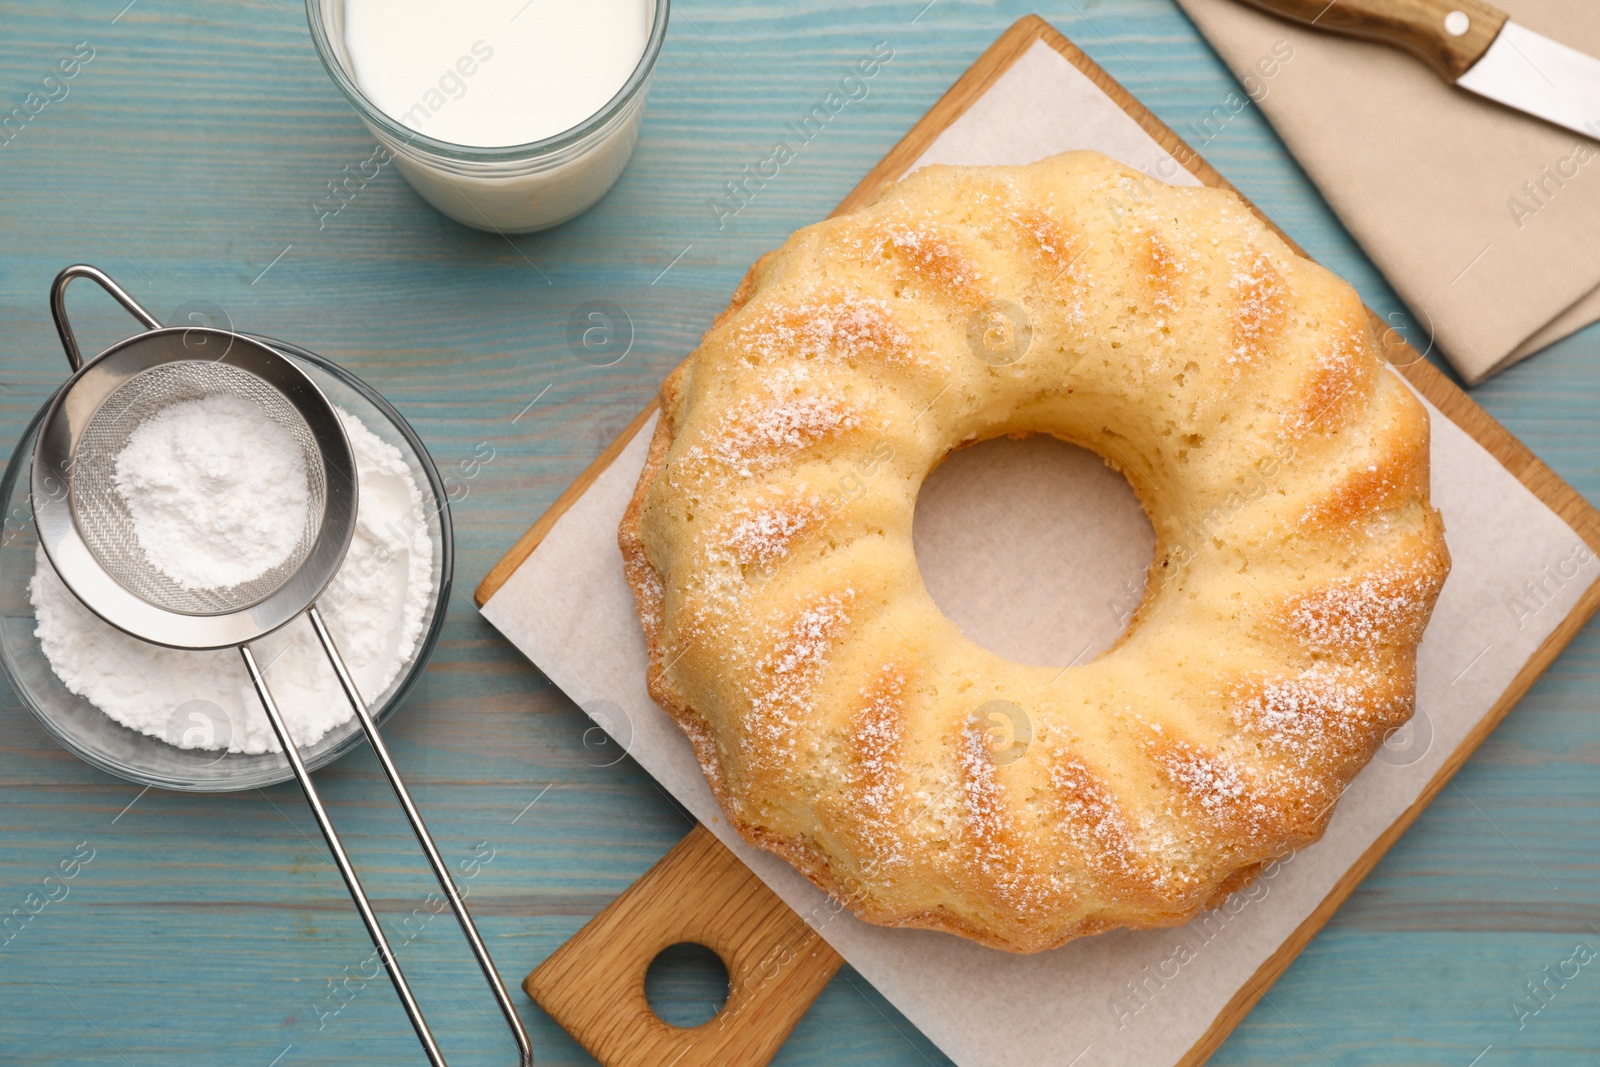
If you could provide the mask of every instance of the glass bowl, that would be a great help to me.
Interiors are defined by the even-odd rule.
[[[503,234],[540,231],[573,219],[600,200],[620,176],[634,150],[654,67],[663,46],[671,0],[642,0],[649,22],[645,48],[633,72],[609,102],[577,125],[539,141],[502,147],[467,146],[431,137],[385,113],[362,91],[353,72],[344,34],[344,0],[306,0],[307,19],[315,47],[329,76],[389,157],[374,157],[372,175],[362,166],[362,178],[371,179],[390,157],[414,190],[443,214],[467,226]]]
[[[90,764],[130,781],[171,790],[218,792],[266,786],[292,779],[292,771],[283,753],[247,754],[181,748],[120,725],[80,696],[70,693],[53,671],[34,634],[36,626],[27,586],[35,570],[36,537],[29,497],[29,475],[36,435],[47,402],[28,426],[13,453],[0,485],[0,502],[4,507],[4,531],[0,543],[0,661],[14,690],[53,738]],[[401,415],[371,387],[327,359],[285,342],[248,334],[281,352],[312,377],[331,402],[358,417],[373,433],[399,450],[417,481],[434,500],[427,520],[433,545],[433,594],[423,618],[423,632],[412,655],[385,692],[372,701],[374,718],[380,725],[396,710],[419,679],[439,639],[453,578],[453,542],[447,490],[423,443]],[[363,739],[358,719],[352,717],[300,752],[310,770],[325,766],[357,746]]]

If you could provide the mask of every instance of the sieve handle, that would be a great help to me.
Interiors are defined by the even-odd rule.
[[[323,622],[315,604],[306,612],[374,751],[380,761],[487,980],[512,1033],[518,1051],[520,1067],[531,1067],[534,1061],[528,1037],[458,891],[406,789],[373,720]],[[446,1063],[353,868],[300,755],[296,749],[249,646],[241,645],[239,649],[270,721],[357,908],[432,1067],[446,1067]]]
[[[76,264],[63,269],[53,281],[50,294],[51,312],[71,369],[75,372],[82,368],[83,360],[66,312],[65,297],[67,286],[75,278],[87,278],[95,282],[137,319],[150,329],[161,329],[161,324],[105,273],[97,268],[86,264]]]
[[[317,604],[313,604],[306,613],[346,695],[432,869],[438,883],[448,899],[459,926],[510,1030],[519,1054],[521,1067],[529,1067],[533,1062],[532,1048],[521,1021],[456,885],[406,787],[381,735],[344,662],[324,622]]]

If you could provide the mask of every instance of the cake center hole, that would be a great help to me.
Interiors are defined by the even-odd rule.
[[[918,564],[932,600],[972,641],[1009,660],[1031,665],[1063,667],[1085,663],[1110,647],[1125,630],[1140,601],[1155,547],[1155,533],[1129,483],[1094,453],[1041,433],[1023,439],[997,438],[955,452],[925,480],[916,506],[913,535]]]
[[[706,1024],[719,1013],[726,1003],[730,990],[728,969],[718,954],[706,946],[693,942],[680,942],[664,949],[651,961],[645,976],[645,994],[651,1010],[664,1022],[674,1027],[691,1028]]]

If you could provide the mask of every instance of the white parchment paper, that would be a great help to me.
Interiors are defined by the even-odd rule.
[[[961,1067],[1173,1064],[1197,1041],[1233,995],[1329,893],[1339,878],[1411,803],[1600,572],[1574,531],[1432,405],[1432,497],[1444,516],[1454,566],[1419,652],[1418,715],[1345,792],[1323,841],[1271,867],[1253,887],[1185,927],[1162,931],[1109,933],[1027,958],[989,950],[946,934],[877,928],[853,919],[780,860],[745,844],[724,820],[680,731],[645,690],[646,649],[617,548],[616,531],[643,464],[654,422],[638,435],[483,609],[484,615],[721,839]],[[1167,181],[1192,179],[1119,107],[1049,46],[1037,42],[918,162],[1023,163],[1071,148],[1094,148]],[[1016,456],[985,454],[971,462],[1001,464],[1014,494],[1037,466],[1039,493],[1055,501],[1069,484],[1075,513],[1095,520],[1074,535],[1104,546],[1151,535],[1124,487],[1043,451]],[[923,529],[957,525],[973,494],[994,492],[994,479],[958,475],[918,504],[919,561],[931,590],[963,581],[963,563],[922,542]],[[976,595],[963,599],[956,620],[993,647],[1016,614]],[[1033,630],[1059,627],[1078,643],[1109,640],[1105,616],[1082,617],[1081,606],[1057,619],[1027,619]],[[1060,566],[1061,545],[1026,541],[1006,546],[1020,571]],[[1097,579],[1114,592],[1149,560]]]

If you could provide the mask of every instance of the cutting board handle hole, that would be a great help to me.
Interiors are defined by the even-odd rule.
[[[684,941],[665,947],[650,963],[645,976],[645,995],[653,1014],[669,1025],[682,1028],[694,1028],[709,1022],[724,1008],[730,993],[729,971],[723,959],[709,947],[692,941]]]

